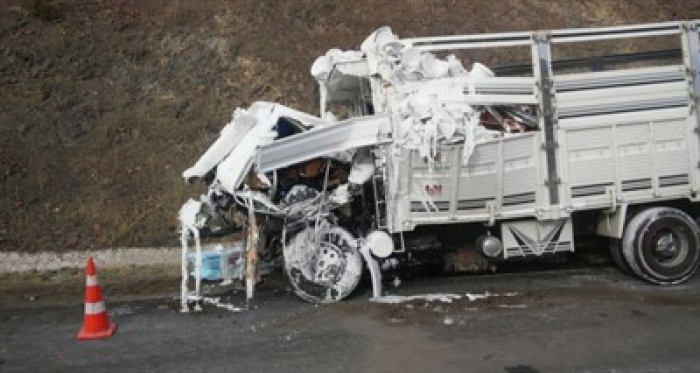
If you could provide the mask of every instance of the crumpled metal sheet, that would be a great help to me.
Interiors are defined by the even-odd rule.
[[[266,172],[278,169],[319,157],[352,149],[380,144],[384,141],[381,136],[382,130],[390,123],[387,115],[378,115],[370,117],[354,118],[329,125],[317,127],[313,130],[260,146],[257,161],[258,172]]]

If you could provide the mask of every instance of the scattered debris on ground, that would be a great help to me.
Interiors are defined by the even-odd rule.
[[[433,302],[450,303],[456,300],[465,299],[471,302],[492,297],[512,297],[519,294],[516,292],[509,292],[500,294],[496,293],[494,294],[487,292],[480,294],[474,294],[470,293],[460,294],[423,294],[407,296],[393,295],[387,295],[377,298],[371,298],[370,301],[377,303],[396,304],[419,301]]]

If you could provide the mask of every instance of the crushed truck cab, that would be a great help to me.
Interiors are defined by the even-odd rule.
[[[620,267],[647,281],[664,285],[681,283],[694,275],[700,262],[700,239],[696,223],[699,175],[698,98],[700,94],[698,21],[691,21],[599,28],[400,39],[384,26],[366,38],[358,51],[330,50],[316,60],[310,69],[320,88],[320,116],[306,114],[279,104],[258,102],[246,109],[237,109],[217,140],[183,176],[187,181],[202,180],[208,187],[207,193],[186,203],[181,210],[183,257],[183,309],[190,294],[186,256],[192,239],[199,254],[203,237],[229,235],[240,222],[247,232],[245,279],[250,300],[257,277],[258,260],[279,258],[297,295],[312,302],[334,302],[351,295],[364,271],[371,273],[374,297],[382,296],[381,273],[429,254],[442,257],[446,245],[426,227],[448,225],[456,229],[447,235],[458,238],[490,268],[504,260],[555,255],[576,250],[575,238],[582,234],[610,238],[610,253]],[[610,55],[600,57],[616,68],[586,71],[580,61],[553,59],[553,47],[601,41],[623,41],[657,37],[674,37],[680,47],[670,52]],[[476,61],[465,67],[463,56],[476,49],[504,50],[526,46],[531,64],[492,69]],[[199,258],[195,267],[195,298],[200,297]]]

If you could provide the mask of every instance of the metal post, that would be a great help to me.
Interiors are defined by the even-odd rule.
[[[188,266],[188,259],[187,257],[189,249],[188,246],[188,242],[190,233],[189,228],[182,224],[181,229],[181,244],[182,248],[181,257],[181,312],[185,313],[189,312],[188,303],[188,297],[189,293],[188,284],[189,275]]]
[[[696,167],[700,169],[700,112],[699,108],[700,90],[700,24],[696,21],[687,21],[680,24],[683,54],[683,60],[686,72],[686,79],[688,83],[689,105],[690,109],[689,118],[692,118],[694,112],[695,121],[694,132],[699,139],[697,143],[696,154],[697,160]],[[689,173],[693,175],[692,186],[693,193],[697,193],[700,188],[700,180],[695,172]]]
[[[254,294],[255,285],[258,279],[257,269],[258,263],[258,252],[257,248],[259,235],[258,226],[254,209],[254,204],[251,193],[248,194],[248,221],[246,241],[245,262],[245,275],[246,297],[246,303],[249,308],[251,306]]]
[[[532,47],[533,71],[536,83],[536,89],[541,111],[539,114],[539,123],[544,135],[544,140],[543,150],[545,151],[547,176],[545,182],[548,189],[549,205],[558,205],[560,200],[559,193],[559,189],[560,179],[558,175],[556,155],[557,147],[555,126],[557,121],[554,106],[555,95],[552,75],[550,37],[548,33],[540,32],[532,33]]]
[[[696,116],[700,121],[700,114],[698,114],[698,101],[700,97],[700,24],[694,21],[681,22],[681,27],[683,50],[684,64],[686,68],[687,77],[690,87],[691,97],[693,100],[691,104],[695,110]]]

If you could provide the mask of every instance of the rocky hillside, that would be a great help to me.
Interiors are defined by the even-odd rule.
[[[594,26],[700,18],[700,0],[574,1],[523,0],[519,1],[448,0],[394,1],[274,0],[141,1],[135,0],[4,0],[0,10],[0,250],[55,251],[122,246],[177,245],[177,211],[184,200],[203,191],[200,186],[186,186],[180,177],[182,170],[191,165],[214,138],[237,106],[246,106],[256,100],[276,101],[307,111],[313,111],[314,84],[307,71],[315,57],[332,47],[355,48],[374,29],[389,24],[399,36],[466,33]]]

